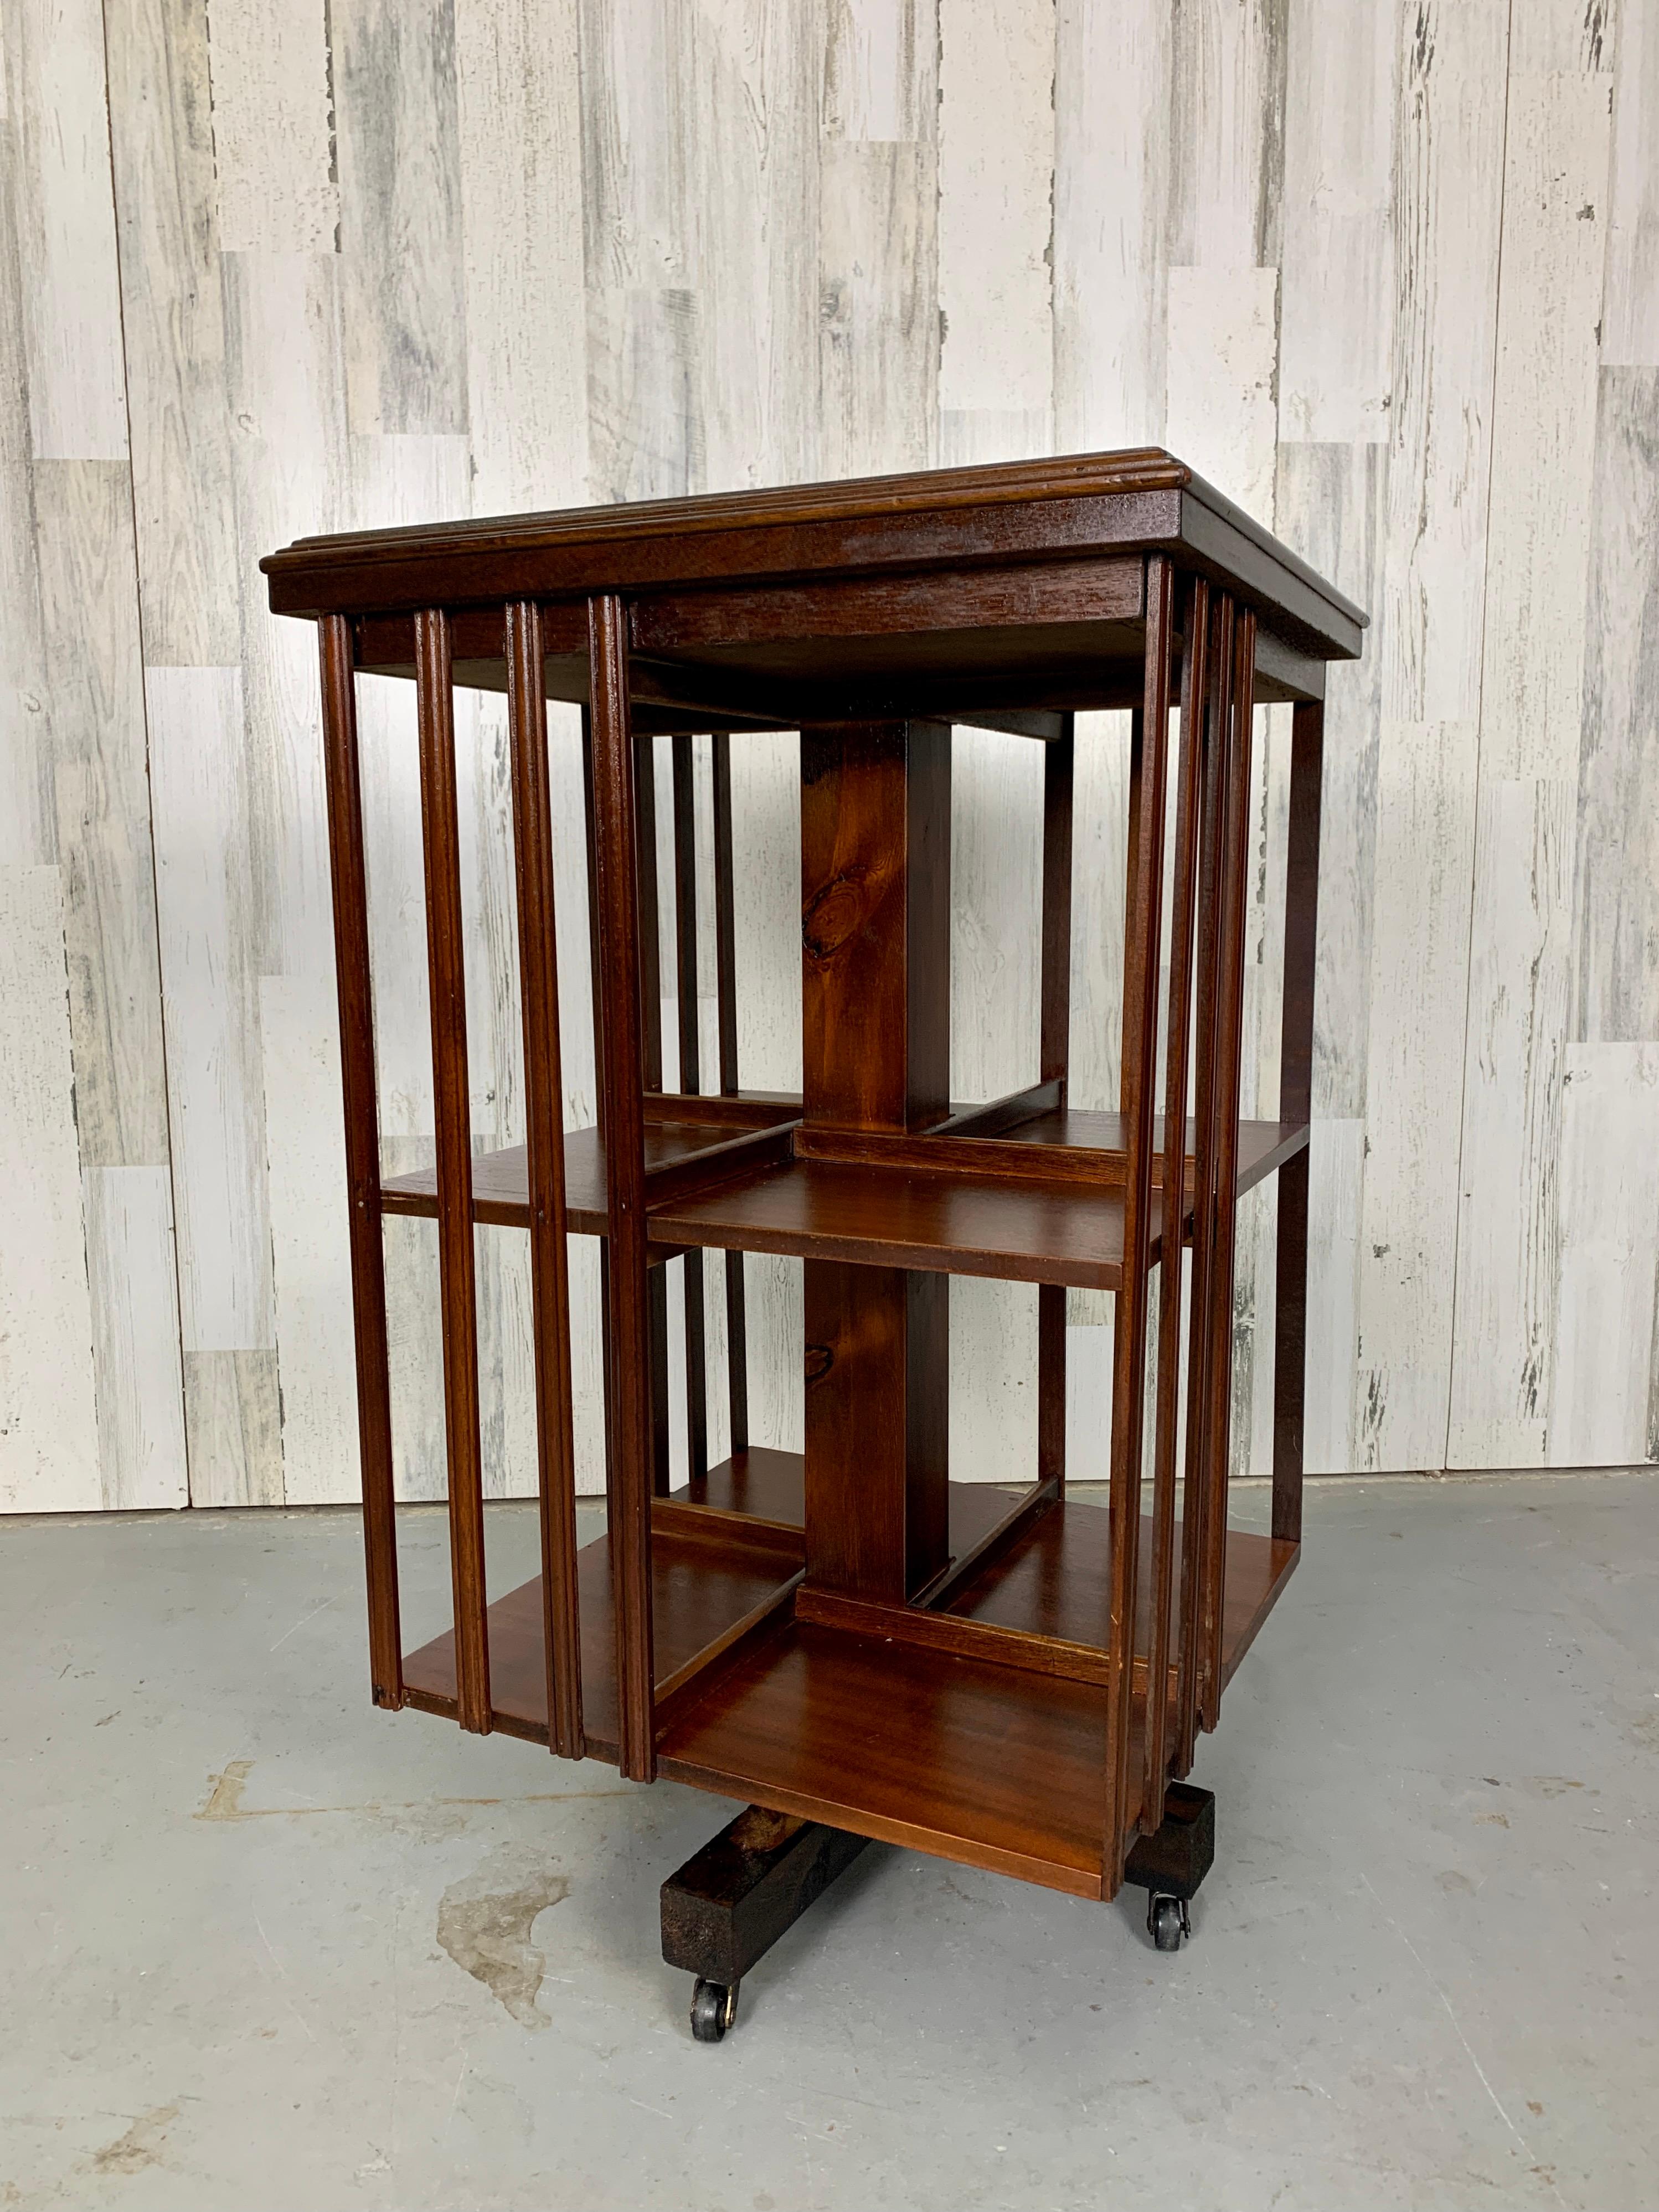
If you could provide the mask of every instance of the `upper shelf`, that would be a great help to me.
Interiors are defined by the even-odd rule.
[[[664,1255],[689,1247],[738,1249],[1100,1289],[1117,1288],[1122,1265],[1124,1130],[1119,1115],[1064,1108],[1034,1115],[992,1138],[913,1140],[921,1164],[853,1163],[796,1156],[799,1102],[749,1097],[736,1100],[647,1097],[646,1151],[649,1239]],[[521,1146],[483,1155],[473,1163],[473,1218],[483,1224],[529,1226],[526,1153]],[[606,1233],[605,1152],[597,1131],[568,1132],[565,1146],[568,1226],[577,1233]],[[1306,1146],[1306,1126],[1243,1121],[1239,1125],[1238,1190],[1247,1191]],[[385,1212],[430,1217],[438,1211],[435,1173],[427,1170],[387,1181],[381,1194]],[[1188,1123],[1187,1182],[1191,1190],[1194,1125]],[[1157,1206],[1151,1231],[1155,1256],[1162,1229]],[[927,1166],[930,1145],[951,1166]]]
[[[895,711],[949,715],[954,706],[1018,708],[1127,704],[1140,657],[1145,556],[1162,550],[1226,586],[1255,609],[1262,629],[1261,697],[1315,696],[1322,663],[1358,657],[1365,616],[1310,568],[1172,455],[1150,449],[306,539],[264,559],[273,611],[359,617],[358,665],[392,673],[413,670],[404,615],[440,605],[455,617],[455,680],[483,686],[500,682],[501,607],[529,596],[544,601],[550,696],[586,696],[586,595],[623,592],[633,609],[635,698],[769,727]]]

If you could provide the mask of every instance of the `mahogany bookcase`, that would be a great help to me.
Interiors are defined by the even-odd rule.
[[[749,1801],[752,1808],[664,1888],[665,1951],[700,1973],[693,2027],[713,2040],[730,2024],[741,1971],[868,1838],[897,1843],[1097,1900],[1142,1881],[1158,1947],[1177,1947],[1212,1849],[1212,1801],[1183,1782],[1225,1686],[1295,1565],[1300,1537],[1310,1104],[1325,665],[1359,654],[1365,616],[1176,459],[1146,450],[304,540],[265,559],[272,610],[318,623],[339,997],[373,1698]],[[987,1104],[949,1097],[951,726],[1012,731],[1044,747],[1040,1036],[1030,1087]],[[381,1166],[354,677],[359,671],[412,678],[416,691],[435,1109],[435,1171],[386,1178]],[[470,1132],[453,695],[458,684],[507,696],[527,1142],[477,1155]],[[738,1076],[729,759],[750,731],[799,732],[803,1094],[745,1092]],[[434,1218],[439,1245],[453,1628],[416,1651],[400,1640],[382,1226],[388,1212]],[[1121,1099],[1112,1114],[1067,1103],[1074,714],[1130,709]],[[473,1224],[526,1231],[533,1290],[542,1573],[491,1604],[485,1587]],[[1036,1460],[1001,1489],[948,1480],[948,1296],[953,1273],[1038,1284]],[[1293,706],[1279,1121],[1238,1116],[1253,707]],[[1276,1173],[1279,1217],[1272,1534],[1228,1527],[1235,1208],[1243,1190]],[[599,1127],[563,1127],[547,699],[582,704]],[[747,1446],[742,1253],[790,1254],[805,1261],[805,1455]],[[567,1237],[603,1239],[607,1532],[577,1547]],[[1071,1285],[1115,1293],[1109,1504],[1066,1500],[1066,1297]],[[665,1095],[653,738],[671,734],[679,1088]],[[703,1254],[724,1255],[731,1455],[708,1466]],[[689,1480],[672,1486],[665,1267],[683,1265]],[[715,912],[700,916],[691,856],[693,734],[713,737]],[[702,1087],[696,1021],[697,933],[713,922],[719,980],[717,1085]],[[1163,1351],[1147,1379],[1152,1300]]]

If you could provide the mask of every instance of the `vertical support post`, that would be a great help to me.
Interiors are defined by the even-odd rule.
[[[692,739],[683,733],[672,739],[675,879],[676,974],[680,1092],[695,1093],[701,1090],[695,819]],[[689,1474],[694,1481],[707,1473],[707,1391],[702,1254],[690,1249],[682,1258]]]
[[[1322,769],[1323,702],[1298,703],[1294,708],[1290,787],[1279,1120],[1310,1124]],[[1306,1146],[1279,1171],[1275,1307],[1274,1436],[1272,1534],[1281,1541],[1301,1541],[1304,1456],[1310,1151]]]
[[[634,738],[638,851],[639,942],[642,1082],[647,1093],[661,1093],[663,1084],[663,1042],[654,738],[647,733]],[[648,1279],[653,1493],[666,1497],[671,1487],[667,1357],[667,1278],[665,1266],[653,1269]]]
[[[325,757],[341,1052],[372,1696],[376,1705],[396,1711],[403,1698],[372,985],[351,627],[344,615],[325,615],[319,623]]]
[[[1231,595],[1222,592],[1212,598],[1207,648],[1206,693],[1194,703],[1205,733],[1196,973],[1195,1060],[1195,1144],[1187,1425],[1177,1703],[1178,1731],[1172,1771],[1180,1778],[1190,1770],[1198,1730],[1209,1480],[1210,1375],[1214,1339],[1211,1326],[1216,1243],[1217,1064],[1236,611]]]
[[[949,1106],[949,900],[951,731],[942,725],[918,721],[850,724],[802,734],[804,1111],[806,1120],[843,1128],[913,1131],[944,1119]],[[948,1556],[948,1276],[811,1260],[805,1261],[805,1567],[809,1583],[856,1596],[900,1603],[935,1577]]]
[[[1103,1863],[1106,1894],[1114,1894],[1121,1881],[1127,1824],[1150,1260],[1163,866],[1173,630],[1173,571],[1167,556],[1153,555],[1147,564],[1141,759],[1129,870],[1133,902],[1127,913],[1121,1057],[1126,1148],[1122,1284],[1116,1297],[1109,1491],[1111,1554],[1107,1692],[1107,1797]]]
[[[450,623],[443,610],[422,610],[414,618],[434,1108],[441,1318],[458,1715],[462,1728],[487,1734],[491,1724],[485,1585],[471,1133]]]
[[[1190,583],[1184,617],[1175,858],[1169,959],[1170,980],[1160,1212],[1160,1318],[1156,1415],[1150,1622],[1140,1827],[1143,1833],[1153,1833],[1163,1820],[1167,1760],[1170,1611],[1172,1598],[1177,1433],[1181,1364],[1179,1352],[1185,1200],[1188,1036],[1193,1009],[1193,960],[1201,805],[1209,613],[1209,585],[1198,578]]]
[[[596,1001],[602,1089],[605,1104],[607,1203],[606,1330],[609,1347],[609,1533],[616,1630],[620,1771],[628,1778],[648,1782],[655,1774],[651,1532],[652,1456],[643,1106],[638,823],[629,691],[627,615],[621,598],[604,593],[588,600],[598,928],[601,988]]]
[[[719,1085],[721,1095],[734,1095],[739,1087],[735,969],[734,891],[729,734],[723,732],[713,735],[713,811],[719,1071]],[[748,1447],[748,1407],[744,1255],[738,1250],[722,1255],[726,1308],[726,1348],[731,1452],[734,1455]]]
[[[1040,1081],[1059,1080],[1063,1101],[1069,1056],[1074,739],[1074,716],[1065,715],[1061,736],[1045,746],[1042,896]],[[1061,1285],[1042,1285],[1038,1291],[1037,1478],[1060,1494],[1065,1481],[1066,1389],[1066,1289]]]
[[[1199,1692],[1204,1726],[1212,1730],[1217,1725],[1221,1685],[1232,1378],[1232,1329],[1243,965],[1249,873],[1249,802],[1252,762],[1256,617],[1247,609],[1239,611],[1234,639],[1231,736],[1229,751],[1214,1105],[1215,1136],[1214,1255],[1208,1317],[1211,1342],[1208,1381],[1209,1400]]]
[[[528,600],[506,607],[505,630],[523,1031],[537,1435],[550,1747],[562,1757],[584,1756],[575,1512],[569,1300],[552,817],[548,766],[544,644],[540,608]]]

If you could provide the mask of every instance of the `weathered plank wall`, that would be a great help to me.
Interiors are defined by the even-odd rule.
[[[1310,1457],[1327,1470],[1626,1462],[1659,1453],[1659,0],[12,0],[0,55],[0,1510],[321,1500],[353,1492],[352,1397],[331,969],[311,636],[264,614],[257,556],[304,531],[1152,441],[1182,453],[1373,610],[1369,657],[1333,681],[1318,1026]],[[956,1086],[969,1096],[1025,1079],[1035,1046],[1037,755],[1018,741],[964,736],[956,778]],[[419,1163],[432,1145],[410,698],[371,681],[362,701],[388,1162]],[[799,1071],[793,749],[765,739],[735,754],[743,1052],[749,1080],[787,1085]],[[484,1142],[515,1137],[520,1115],[501,702],[463,708],[475,1126]],[[1079,769],[1076,1091],[1102,1103],[1114,1094],[1124,730],[1108,716],[1083,728]],[[1031,1299],[975,1283],[955,1294],[953,1445],[963,1473],[998,1475],[1030,1449]],[[527,1487],[528,1291],[519,1239],[481,1231],[481,1316],[493,1485]],[[398,1454],[409,1495],[441,1482],[430,1232],[391,1230]],[[1273,1107],[1286,732],[1268,714],[1259,731],[1248,1102]],[[558,720],[569,1112],[592,1110],[576,732]],[[799,1276],[750,1261],[757,1437],[790,1442],[799,1426]],[[1273,1220],[1252,1203],[1237,1298],[1240,1463],[1265,1455]],[[1084,1474],[1098,1451],[1110,1311],[1081,1297],[1073,1305],[1074,1452]],[[577,1368],[584,1479],[598,1484],[597,1354],[585,1329]],[[592,1249],[580,1248],[578,1310],[594,1313]]]

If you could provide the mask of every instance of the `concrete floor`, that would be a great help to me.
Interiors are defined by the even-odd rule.
[[[1659,1479],[1638,1476],[1334,1483],[1311,1489],[1304,1564],[1202,1747],[1195,1778],[1219,1792],[1220,1854],[1178,1958],[1147,1947],[1136,1892],[1103,1909],[901,1852],[873,1849],[745,1983],[740,2027],[719,2049],[690,2040],[686,1982],[657,1958],[656,1886],[728,1815],[725,1803],[672,1785],[631,1789],[597,1764],[567,1769],[531,1747],[367,1705],[358,1529],[346,1513],[212,1515],[0,1525],[4,1882],[0,1899],[0,2205],[228,2212],[669,2207],[738,2212],[1125,2206],[1648,2208],[1658,2202]],[[411,1614],[442,1611],[442,1528],[425,1515],[406,1530]],[[529,1516],[501,1509],[496,1540],[521,1550]]]

